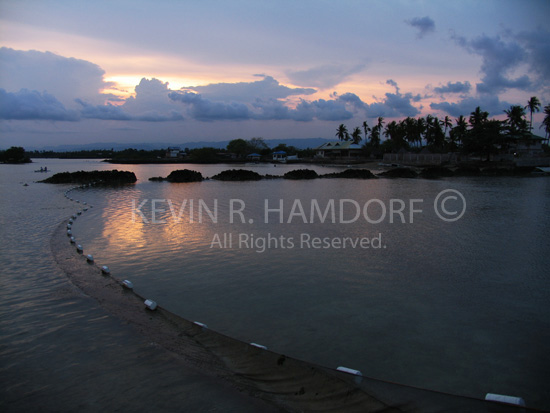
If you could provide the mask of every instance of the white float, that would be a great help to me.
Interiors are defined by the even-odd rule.
[[[71,236],[70,239],[70,243],[74,244],[75,243],[75,239],[74,236]]]
[[[196,325],[197,325],[203,328],[208,328],[208,326],[207,325],[197,321],[192,322]]]
[[[487,401],[491,401],[496,402],[525,407],[525,402],[522,398],[513,396],[504,395],[489,393],[487,393],[485,397],[486,402]]]
[[[72,235],[72,231],[73,230],[69,229],[67,231],[67,236],[71,237]]]
[[[337,367],[337,370],[340,371],[358,376],[362,376],[362,373],[358,370],[353,369],[341,366]]]
[[[132,282],[128,280],[124,280],[122,283],[123,287],[127,288],[128,289],[133,289],[133,284]]]
[[[251,346],[259,348],[265,350],[267,350],[267,347],[263,345],[255,343],[250,343]]]
[[[144,302],[145,306],[149,309],[151,310],[155,310],[157,307],[157,303],[155,301],[148,299],[147,298]]]
[[[108,266],[102,266],[101,270],[103,274],[110,274],[110,268],[109,270]]]
[[[88,254],[87,257],[86,256],[88,262],[94,262],[94,259],[92,255],[90,254]]]
[[[80,244],[78,246],[77,244],[76,250],[77,248],[77,252],[81,253],[83,252],[83,248]]]

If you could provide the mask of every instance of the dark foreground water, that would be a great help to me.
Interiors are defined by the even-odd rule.
[[[32,172],[42,164],[27,165],[0,165],[0,410],[4,412],[41,411],[213,411],[255,412],[270,408],[258,401],[240,393],[231,387],[176,359],[154,343],[146,340],[131,327],[110,316],[93,300],[74,289],[51,258],[50,239],[55,226],[75,212],[74,207],[63,196],[64,187],[32,183],[47,176]],[[48,160],[47,167],[57,170],[97,169],[97,163]]]
[[[488,392],[522,396],[531,407],[549,408],[550,356],[547,348],[550,338],[550,179],[482,178],[439,180],[368,180],[265,181],[246,183],[205,182],[193,184],[150,183],[148,177],[168,174],[175,166],[116,166],[136,172],[140,181],[136,185],[115,189],[88,188],[70,192],[81,204],[67,202],[62,196],[67,187],[33,184],[23,188],[23,178],[33,166],[4,166],[2,194],[13,194],[2,199],[1,221],[8,230],[3,237],[2,260],[8,271],[2,275],[2,293],[10,304],[2,309],[4,356],[20,359],[7,371],[25,378],[24,364],[29,366],[28,376],[42,363],[48,391],[65,386],[47,382],[45,376],[57,365],[65,365],[67,377],[88,377],[95,384],[98,378],[81,366],[95,364],[94,351],[103,359],[105,351],[98,336],[115,333],[131,339],[88,301],[77,297],[50,262],[46,238],[56,224],[85,202],[95,205],[74,226],[75,235],[101,266],[107,263],[116,277],[132,279],[137,291],[178,314],[245,341],[261,343],[275,351],[331,367],[342,365],[361,370],[363,375],[415,386],[481,398]],[[437,216],[433,201],[446,189],[458,190],[468,204],[464,216],[452,223]],[[48,161],[50,170],[111,169],[112,165],[81,161]],[[107,369],[94,369],[94,373],[113,380],[112,371],[119,372],[124,359],[116,351],[116,364],[106,357]],[[77,340],[81,360],[59,364],[63,348]],[[248,166],[261,173],[280,173],[297,167]],[[229,166],[193,166],[209,177]],[[439,215],[461,209],[458,200],[448,200]],[[336,217],[319,218],[333,199]],[[367,206],[367,216],[355,217],[355,205]],[[21,379],[14,381],[15,395],[26,387]],[[80,350],[82,335],[95,337]],[[353,247],[353,240],[368,239],[368,245]],[[311,216],[311,206],[316,202],[321,211]],[[150,362],[163,371],[166,366],[151,358]],[[139,355],[128,353],[128,364]],[[348,238],[346,249],[337,242]]]

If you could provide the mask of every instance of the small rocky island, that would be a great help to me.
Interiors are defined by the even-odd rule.
[[[121,184],[134,183],[138,180],[133,172],[113,170],[100,171],[97,170],[93,171],[87,171],[67,172],[57,173],[50,177],[39,182],[45,183],[62,184],[88,184],[92,183],[99,184]]]
[[[174,183],[195,182],[199,182],[204,179],[201,173],[193,170],[184,169],[182,170],[177,170],[173,171],[165,178],[161,177],[157,177],[149,178],[150,181],[166,181]]]

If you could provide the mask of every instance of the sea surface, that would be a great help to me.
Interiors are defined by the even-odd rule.
[[[73,232],[86,253],[92,253],[98,265],[108,265],[114,277],[131,280],[136,291],[171,311],[240,340],[262,344],[276,352],[329,367],[344,366],[362,371],[362,376],[481,399],[489,392],[523,397],[529,407],[550,408],[550,178],[483,177],[438,179],[386,179],[364,180],[326,179],[295,181],[278,179],[249,182],[224,182],[209,180],[198,183],[149,182],[147,178],[168,175],[173,169],[194,168],[208,178],[225,169],[244,168],[263,174],[281,175],[292,169],[315,169],[319,174],[340,171],[344,168],[294,165],[112,165],[93,160],[45,160],[24,166],[2,165],[1,192],[10,195],[10,205],[19,205],[17,211],[1,200],[0,223],[11,232],[3,236],[2,261],[13,276],[1,288],[13,308],[24,306],[30,293],[40,296],[42,279],[41,264],[33,263],[35,274],[26,274],[32,250],[41,249],[45,266],[50,267],[47,248],[36,245],[36,238],[45,240],[59,221],[87,205],[88,211],[76,220]],[[51,175],[32,172],[43,165],[54,172],[116,168],[136,172],[138,183],[114,188],[98,187],[71,190],[71,202],[63,194],[73,186],[37,184],[31,181]],[[10,311],[10,321],[21,331],[33,328],[38,319]],[[36,237],[21,240],[19,235],[37,220]],[[34,209],[32,221],[24,218],[27,206]],[[46,299],[42,310],[57,314]],[[45,199],[43,209],[35,198]]]

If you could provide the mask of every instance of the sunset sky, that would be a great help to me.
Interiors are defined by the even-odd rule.
[[[537,96],[543,105],[550,104],[550,0],[364,1],[283,0],[271,1],[247,0],[218,1],[132,0],[57,1],[0,0],[0,149],[14,145],[32,147],[95,142],[115,142],[119,143],[213,141],[257,137],[268,139],[324,137],[333,139],[339,124],[344,123],[350,130],[366,121],[372,126],[380,115],[388,121],[409,116],[468,116],[478,105],[495,117],[514,104],[525,106],[530,96]],[[535,115],[534,132],[542,136],[541,113]]]

